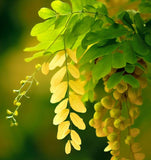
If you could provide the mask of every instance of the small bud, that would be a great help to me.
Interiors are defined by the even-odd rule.
[[[13,102],[13,103],[15,106],[17,102],[16,98]]]
[[[25,80],[26,79],[27,80],[32,77],[30,76],[26,76]]]
[[[24,91],[19,94],[22,96],[26,94],[26,91]]]
[[[12,115],[13,112],[7,109],[7,111],[6,111],[8,115]]]
[[[13,90],[13,93],[18,93],[20,91],[18,90]]]
[[[41,68],[41,64],[36,64],[35,67],[36,69],[40,69]]]
[[[121,112],[121,110],[119,109],[114,109],[116,108],[110,110],[110,116],[113,118],[118,118],[120,116]]]
[[[89,124],[92,128],[94,125],[94,120],[92,118],[89,122]]]
[[[104,108],[101,103],[102,102],[99,102],[95,104],[94,107],[95,111],[101,112]]]
[[[36,82],[37,87],[39,84],[39,82]]]
[[[20,105],[21,107],[21,102],[16,102],[16,104],[15,105],[19,107]]]
[[[16,110],[13,115],[16,116],[18,116],[18,111]]]
[[[93,116],[94,119],[101,119],[102,116],[101,112],[95,112]]]
[[[107,96],[101,99],[101,104],[107,109],[112,109],[113,108],[115,104],[115,100],[110,96]]]
[[[21,80],[20,83],[22,85],[27,82],[25,80]]]

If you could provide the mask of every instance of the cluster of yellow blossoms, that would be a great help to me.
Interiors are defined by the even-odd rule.
[[[143,76],[144,71],[147,67],[146,63],[141,59],[137,62],[142,66],[143,66],[144,70],[140,68],[141,67],[136,66],[134,72],[130,74],[135,77],[139,82],[140,86],[139,88],[134,88],[125,82],[123,80],[112,89],[108,89],[107,86],[107,82],[111,75],[118,72],[118,70],[114,69],[112,69],[111,73],[105,77],[103,79],[105,87],[104,89],[108,94],[108,96],[103,97],[100,102],[96,103],[94,106],[95,112],[93,117],[94,118],[90,120],[89,124],[96,129],[96,135],[99,137],[107,137],[108,141],[108,145],[105,149],[106,152],[110,151],[110,152],[112,156],[111,160],[143,160],[145,157],[144,153],[141,152],[141,146],[139,143],[135,142],[135,138],[140,132],[141,131],[137,128],[131,128],[134,123],[134,121],[139,115],[139,108],[138,106],[143,104],[141,93],[142,95],[142,89],[146,87],[147,85],[147,80]]]
[[[68,154],[71,152],[71,146],[73,146],[76,150],[80,150],[81,149],[80,144],[81,146],[81,139],[79,135],[75,130],[77,128],[81,130],[85,130],[86,126],[83,120],[78,114],[79,113],[84,113],[86,112],[86,108],[81,100],[81,98],[85,91],[84,92],[84,87],[85,83],[84,82],[80,80],[80,73],[78,68],[77,67],[77,60],[75,52],[69,49],[58,52],[52,59],[50,63],[46,62],[42,66],[42,71],[44,74],[48,74],[49,70],[53,70],[59,67],[59,69],[52,77],[50,83],[50,91],[52,94],[50,101],[52,103],[57,103],[55,110],[56,115],[55,116],[53,120],[53,125],[58,125],[58,129],[57,138],[59,140],[61,140],[67,137],[67,142],[65,146],[65,153]]]

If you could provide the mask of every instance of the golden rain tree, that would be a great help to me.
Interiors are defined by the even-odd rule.
[[[70,153],[72,147],[76,150],[81,150],[81,146],[82,142],[78,130],[86,130],[86,125],[82,118],[82,114],[86,112],[85,102],[89,101],[94,103],[94,108],[95,112],[93,117],[89,122],[90,126],[95,129],[97,137],[107,137],[108,144],[104,151],[106,152],[110,151],[112,156],[111,160],[141,160],[145,159],[145,155],[141,150],[141,144],[134,139],[140,132],[139,128],[134,128],[133,125],[140,112],[139,107],[143,104],[142,95],[142,91],[147,85],[147,80],[146,76],[147,70],[147,64],[151,62],[151,2],[148,0],[144,0],[137,2],[137,10],[123,9],[115,13],[110,11],[113,2],[103,1],[104,3],[93,0],[70,0],[70,3],[66,3],[59,0],[56,0],[51,3],[51,8],[41,8],[38,13],[43,20],[43,22],[36,24],[31,31],[31,36],[35,36],[39,42],[36,46],[24,49],[25,51],[34,52],[33,56],[25,59],[26,63],[38,58],[42,58],[46,60],[42,63],[35,66],[36,70],[31,76],[26,76],[25,80],[21,80],[21,88],[14,91],[17,95],[14,101],[16,108],[14,111],[7,110],[8,115],[7,118],[11,122],[11,126],[17,125],[16,117],[21,104],[22,97],[27,97],[27,94],[33,83],[39,84],[35,77],[37,73],[40,69],[45,76],[51,71],[55,69],[55,74],[51,77],[50,86],[51,97],[50,102],[56,104],[55,113],[56,114],[53,120],[53,124],[58,126],[57,139],[59,140],[66,139],[65,150],[66,155]],[[103,83],[106,96],[100,98],[95,91],[96,86],[99,82]],[[124,2],[130,5],[135,0]]]

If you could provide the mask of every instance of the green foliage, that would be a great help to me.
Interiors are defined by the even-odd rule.
[[[30,57],[25,59],[26,63],[38,58],[45,58],[47,55],[47,61],[42,66],[42,71],[45,75],[54,68],[60,67],[64,64],[64,68],[61,68],[64,72],[55,74],[51,83],[56,85],[50,89],[53,94],[52,103],[58,102],[65,98],[69,99],[69,105],[68,103],[64,106],[64,100],[58,108],[61,110],[56,116],[55,120],[58,125],[66,119],[71,109],[60,108],[62,107],[69,107],[70,103],[75,103],[74,97],[76,97],[78,104],[76,109],[81,110],[79,104],[84,107],[83,101],[92,101],[96,100],[95,89],[96,85],[103,79],[105,87],[105,91],[108,93],[112,93],[113,89],[116,89],[113,95],[117,101],[122,95],[121,105],[128,93],[129,88],[132,93],[131,89],[140,87],[145,88],[145,82],[139,82],[143,79],[139,79],[146,69],[146,61],[151,62],[151,20],[143,19],[141,13],[150,13],[151,7],[150,1],[142,2],[139,6],[139,11],[131,10],[122,11],[115,16],[111,17],[109,15],[106,6],[102,3],[95,0],[71,0],[71,7],[70,3],[66,3],[59,0],[56,0],[51,3],[52,10],[48,8],[43,8],[39,10],[38,14],[44,21],[34,26],[31,32],[31,36],[35,36],[39,42],[36,46],[26,48],[25,51],[34,52],[34,54]],[[112,109],[115,103],[109,95],[101,101],[101,105],[104,105],[104,113],[108,109]],[[71,152],[71,143],[75,149],[80,150],[81,140],[77,147],[69,140],[66,145],[66,152],[67,154]],[[124,130],[122,125],[118,123],[125,123],[123,117],[120,117],[115,121],[114,128]],[[70,114],[71,118],[75,124],[75,126],[79,125],[78,118],[83,124],[83,120],[74,114]],[[113,110],[111,112],[112,118],[116,118],[122,112],[118,110]],[[66,136],[69,125],[58,127],[60,130],[65,127],[67,131],[64,133],[60,132],[60,137]],[[130,101],[137,105],[143,104],[139,95],[139,100],[132,99]],[[107,128],[104,127],[105,135],[101,135],[103,136],[107,135]],[[75,91],[75,95],[70,94],[70,90]],[[54,56],[51,62],[49,56],[53,56]],[[130,98],[136,98],[138,95],[134,95]],[[80,79],[74,81],[72,77]],[[60,92],[54,93],[59,88]],[[65,81],[61,82],[64,78],[66,77]],[[84,130],[85,125],[81,126]],[[61,78],[58,76],[62,73]],[[118,112],[114,115],[114,111]],[[69,124],[70,122],[65,121]]]
[[[119,83],[120,83],[123,77],[123,72],[119,72],[115,73],[111,76],[107,82],[107,86],[110,90],[111,89],[117,85]]]
[[[129,84],[134,88],[138,88],[139,87],[139,83],[132,75],[128,74],[126,75],[124,75],[123,78],[124,81]]]

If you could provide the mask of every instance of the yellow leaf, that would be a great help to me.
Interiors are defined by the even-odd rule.
[[[51,85],[50,91],[53,92],[57,85],[61,84],[60,83],[63,79],[65,75],[66,71],[66,67],[65,66],[60,69],[60,70],[55,73],[51,79],[50,85]]]
[[[69,109],[65,109],[63,110],[57,114],[56,115],[53,120],[53,124],[56,125],[57,125],[64,121],[67,117],[69,113]]]
[[[66,134],[68,130],[70,125],[70,121],[64,121],[66,122],[62,122],[61,125],[60,123],[58,127],[57,138],[59,140],[63,139],[68,135]],[[69,133],[69,132],[68,131],[68,133]]]
[[[68,69],[70,73],[74,78],[78,79],[80,77],[80,73],[78,69],[72,64],[69,64],[68,67]]]
[[[47,62],[48,63],[44,62],[42,65],[41,72],[45,75],[47,75],[49,72],[49,63]]]
[[[67,53],[72,60],[76,63],[77,63],[76,52],[76,50],[72,51],[74,50],[68,49],[67,48]]]
[[[66,81],[62,82],[54,89],[54,90],[53,94],[52,94],[50,102],[52,103],[56,103],[60,101],[64,98],[67,91],[67,86],[68,88],[67,83]]]
[[[69,95],[69,99],[70,105],[74,111],[75,110],[76,112],[85,113],[86,112],[86,108],[81,100],[81,97],[80,96],[73,93]]]
[[[51,61],[49,65],[49,70],[53,70],[57,67],[61,67],[65,61],[65,51],[63,51],[65,50],[58,52]]]
[[[81,151],[81,149],[80,145],[76,143],[76,142],[71,140],[71,143],[74,148],[75,149],[79,151],[80,149]]]
[[[75,81],[71,80],[70,79],[69,84],[73,91],[77,93],[77,94],[84,95],[85,92],[84,87],[84,83],[81,81],[79,80]]]
[[[81,139],[77,132],[73,130],[71,130],[71,139],[79,145],[81,145]]]
[[[58,113],[67,107],[68,99],[67,97],[66,99],[65,99],[61,102],[59,103],[55,109],[55,113]]]
[[[72,112],[71,114],[70,112],[70,118],[74,125],[78,128],[82,130],[85,130],[86,126],[82,118],[80,118],[77,114]]]
[[[65,152],[66,154],[70,154],[71,152],[71,145],[70,140],[68,140],[65,146]]]

